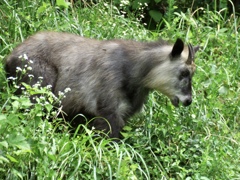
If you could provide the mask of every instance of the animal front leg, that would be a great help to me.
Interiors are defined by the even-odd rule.
[[[104,117],[99,117],[95,118],[91,124],[90,125],[96,129],[99,130],[103,131],[106,134],[111,138],[120,138],[120,132],[122,129],[124,125],[124,121],[122,120],[123,119],[114,114],[111,114]]]
[[[96,113],[94,114],[98,116],[103,118],[96,119],[93,123],[93,124],[97,129],[102,130],[111,138],[120,138],[120,132],[125,124],[125,117],[129,108],[127,101],[124,97],[123,93],[121,91],[117,90],[109,90],[107,94],[104,94],[104,96],[100,96],[97,101]]]

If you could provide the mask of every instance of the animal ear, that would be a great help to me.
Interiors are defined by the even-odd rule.
[[[174,45],[171,53],[172,57],[180,56],[184,48],[184,42],[179,38],[178,38],[175,43]]]

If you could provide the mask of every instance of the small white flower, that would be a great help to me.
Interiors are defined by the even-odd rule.
[[[28,58],[26,54],[23,54],[23,58],[26,60],[28,60]]]
[[[28,75],[29,78],[33,78],[35,76],[31,74]]]
[[[40,83],[37,83],[32,86],[35,88],[40,86]]]
[[[54,99],[55,100],[57,101],[58,99],[53,93],[52,96]]]
[[[19,58],[20,59],[24,56],[20,55]]]
[[[33,64],[33,61],[31,60],[29,60],[29,63]]]
[[[27,69],[28,70],[32,70],[32,67],[28,66]]]
[[[71,90],[71,88],[66,88],[64,91],[64,93],[70,92]]]
[[[47,85],[46,87],[47,89],[51,89],[52,87],[52,85]]]
[[[18,78],[14,77],[9,77],[6,79],[11,80],[16,80]]]
[[[46,98],[43,96],[38,97],[43,100]]]
[[[18,71],[22,71],[23,70],[19,67],[16,67],[17,72]]]
[[[40,76],[37,78],[42,80],[44,78]]]
[[[65,94],[63,92],[59,91],[58,94],[59,96],[63,96]]]

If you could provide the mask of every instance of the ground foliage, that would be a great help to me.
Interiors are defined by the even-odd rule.
[[[211,11],[206,8],[197,9],[202,15],[196,19],[191,9],[185,13],[174,11],[168,20],[164,18],[160,23],[164,23],[164,29],[146,30],[134,16],[125,17],[121,11],[107,1],[89,5],[86,0],[81,8],[75,8],[63,0],[59,0],[53,5],[48,1],[39,0],[29,1],[3,0],[0,4],[0,91],[0,179],[140,179],[240,179],[240,162],[240,143],[240,84],[239,41],[238,37],[239,23],[239,18],[234,16],[225,16],[227,10]],[[73,134],[69,133],[70,126],[57,116],[60,110],[56,105],[65,96],[63,91],[60,98],[54,97],[47,87],[42,88],[37,85],[33,87],[25,84],[25,93],[21,96],[16,96],[12,93],[17,87],[17,79],[12,77],[13,87],[8,87],[2,62],[15,46],[28,36],[40,30],[64,31],[99,39],[121,38],[147,41],[162,38],[173,42],[178,37],[194,44],[200,44],[202,47],[196,58],[197,71],[193,80],[194,84],[194,100],[190,107],[174,108],[168,99],[156,92],[150,94],[149,99],[142,112],[130,120],[123,132],[124,139],[117,143],[105,139],[93,138],[94,134],[83,125],[81,135],[77,131]],[[41,93],[41,97],[37,98],[35,105],[30,102],[29,95]],[[28,67],[19,70],[23,73],[27,72]],[[29,60],[23,54],[22,60]],[[50,118],[54,122],[48,122]]]

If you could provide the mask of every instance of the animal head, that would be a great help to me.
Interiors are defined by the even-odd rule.
[[[177,39],[173,46],[163,46],[158,49],[161,52],[159,56],[159,64],[154,67],[148,74],[145,79],[145,83],[148,88],[157,90],[167,96],[171,101],[173,105],[177,107],[180,101],[184,106],[190,105],[192,101],[192,78],[194,74],[195,70],[194,57],[195,53],[199,50],[199,46],[194,47],[189,43],[186,47],[181,39]]]

